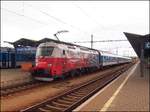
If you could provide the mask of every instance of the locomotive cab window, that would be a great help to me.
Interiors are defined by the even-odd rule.
[[[40,47],[37,49],[37,53],[36,56],[51,56],[54,49],[54,47]]]

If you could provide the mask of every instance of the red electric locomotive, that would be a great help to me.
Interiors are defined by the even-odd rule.
[[[62,78],[69,73],[73,73],[76,71],[80,71],[78,72],[84,71],[90,69],[98,69],[99,67],[99,52],[96,50],[91,49],[84,47],[79,46],[71,44],[60,43],[52,42],[46,42],[48,43],[43,43],[38,46],[36,56],[36,65],[34,68],[33,66],[32,75],[35,79],[40,80],[49,81],[54,79],[55,78],[62,77]]]

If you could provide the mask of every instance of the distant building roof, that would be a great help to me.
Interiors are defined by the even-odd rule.
[[[36,46],[36,42],[37,41],[28,39],[22,38],[12,43],[14,46],[14,47],[18,47],[29,46]]]
[[[8,42],[6,43],[12,44],[15,48],[18,47],[30,46],[31,47],[36,47],[41,43],[45,42],[52,41],[52,39],[46,38],[42,39],[38,41],[39,40],[34,40],[23,38],[20,39],[14,42]]]

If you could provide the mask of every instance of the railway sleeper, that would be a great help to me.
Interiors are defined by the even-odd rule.
[[[86,93],[92,90],[94,89],[92,88],[96,85],[91,85],[86,88],[83,88],[83,89],[79,91],[84,92]]]
[[[16,88],[11,89],[14,91],[12,92],[16,92],[24,89],[25,88],[21,88],[19,89],[18,87]]]
[[[6,90],[6,93],[10,93],[14,92],[15,89],[18,90],[15,88],[11,89]]]
[[[38,112],[40,111],[43,112],[54,112],[51,110],[42,108],[38,108]]]
[[[68,105],[72,104],[72,102],[61,99],[58,99],[57,102],[62,103]]]
[[[90,88],[86,89],[84,88],[82,88],[76,91],[83,93],[81,92],[89,91]]]
[[[70,95],[65,96],[68,98],[75,99],[79,99],[80,97],[73,96],[69,94]]]
[[[88,90],[82,90],[77,93],[82,94],[84,95],[88,93],[90,91],[91,91],[90,87]]]
[[[63,111],[65,108],[58,107],[46,104],[48,105],[45,106],[49,108],[47,109],[50,109],[56,111]]]
[[[75,95],[82,95],[82,96],[86,94],[86,92],[84,92],[78,91],[80,92],[76,92]]]
[[[64,107],[65,108],[69,106],[69,104],[60,103],[55,101],[53,101],[52,104],[57,106]]]
[[[67,101],[74,102],[74,99],[73,99],[66,97],[62,97],[62,99]]]
[[[20,86],[16,87],[19,89],[24,89]]]
[[[83,89],[81,89],[76,91],[73,93],[78,94],[78,93],[81,94],[85,94],[85,90]]]
[[[77,97],[82,97],[84,95],[86,94],[81,95],[83,94],[77,94],[79,93],[74,94],[76,93],[72,93],[69,95]]]

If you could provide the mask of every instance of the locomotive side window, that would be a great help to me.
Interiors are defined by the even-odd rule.
[[[53,51],[54,47],[39,47],[37,50],[37,54],[35,55],[40,56],[51,56]]]
[[[63,55],[65,55],[65,50],[63,50]]]

